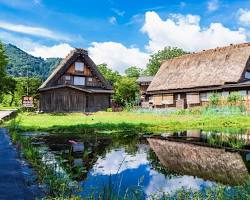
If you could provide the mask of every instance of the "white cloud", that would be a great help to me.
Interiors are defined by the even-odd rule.
[[[116,24],[117,22],[117,21],[116,17],[113,16],[109,18],[109,22],[112,24]]]
[[[162,196],[163,193],[168,194],[173,194],[178,190],[182,188],[191,189],[196,191],[201,190],[204,186],[206,187],[210,187],[214,185],[213,183],[209,181],[205,181],[199,178],[197,178],[190,176],[178,176],[170,178],[170,179],[165,177],[164,175],[159,173],[154,170],[150,170],[150,176],[151,178],[148,185],[144,190],[148,197],[152,196],[153,193],[155,197],[156,196]]]
[[[69,45],[70,44],[65,43],[61,43],[56,45],[50,46],[41,45],[34,48],[33,50],[27,52],[34,56],[39,57],[46,58],[55,57],[59,57],[63,58],[74,48]]]
[[[231,43],[238,43],[245,42],[247,37],[246,34],[245,29],[241,28],[237,30],[231,30],[220,23],[212,23],[207,27],[200,27],[200,16],[194,15],[173,15],[165,21],[161,19],[157,13],[153,12],[147,12],[145,16],[145,22],[141,30],[148,35],[149,39],[149,43],[146,47],[150,52],[155,52],[167,46],[180,47],[187,51],[194,51],[228,45]]]
[[[147,159],[147,155],[145,151],[146,147],[141,145],[141,146],[136,154],[134,155],[126,154],[125,149],[113,150],[106,154],[104,158],[100,157],[97,161],[93,168],[92,173],[94,175],[108,175],[121,173],[126,170],[129,169],[135,169],[142,165],[148,164],[149,162]]]
[[[220,4],[219,0],[212,0],[210,1],[209,1],[207,5],[208,11],[212,12],[218,9],[220,5]]]
[[[137,48],[128,48],[121,44],[122,43],[110,42],[95,42],[91,44],[92,46],[88,48],[90,56],[94,61],[97,64],[106,63],[107,65],[120,72],[123,73],[125,68],[131,66],[135,66],[143,68],[145,67],[147,62],[148,62],[149,56],[147,53],[142,52]]]
[[[26,34],[30,35],[35,36],[41,37],[48,38],[56,40],[59,40],[70,41],[69,37],[66,36],[62,34],[54,32],[48,29],[40,27],[29,26],[20,24],[15,24],[4,21],[0,21],[0,28],[6,30],[19,33]]]
[[[248,25],[246,26],[250,25],[250,10],[246,9],[239,9],[239,13],[238,11],[239,15],[239,19],[238,19],[241,24],[244,25]]]
[[[66,43],[62,43],[50,46],[43,45],[37,42],[35,42],[29,38],[25,37],[21,37],[11,33],[3,31],[0,31],[0,40],[1,40],[6,43],[10,43],[15,45],[21,49],[34,56],[46,58],[53,57],[65,57],[73,47]]]

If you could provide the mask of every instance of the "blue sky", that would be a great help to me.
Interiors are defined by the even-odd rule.
[[[97,64],[106,62],[110,67],[121,72],[127,67],[131,65],[136,65],[140,67],[144,67],[149,57],[149,55],[167,46],[176,46],[184,49],[188,51],[195,51],[227,45],[231,43],[237,43],[249,41],[250,37],[249,31],[250,27],[250,0],[228,1],[230,0],[207,0],[203,1],[185,0],[178,1],[162,0],[90,0],[92,1],[78,0],[0,0],[0,39],[7,43],[9,42],[36,56],[40,56],[45,58],[57,56],[64,57],[72,47],[79,47],[87,49],[94,60]]]

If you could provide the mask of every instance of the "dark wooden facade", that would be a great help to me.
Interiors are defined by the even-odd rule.
[[[102,110],[105,110],[110,107],[110,103],[112,92],[113,94],[112,88],[108,82],[104,78],[100,73],[97,68],[93,61],[89,58],[87,52],[82,49],[75,49],[63,60],[50,76],[42,85],[39,89],[40,97],[40,105],[39,109],[43,112],[94,112]]]

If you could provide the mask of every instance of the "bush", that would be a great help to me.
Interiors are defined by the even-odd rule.
[[[112,108],[107,108],[107,112],[112,112]]]
[[[212,93],[212,94],[209,98],[209,105],[214,106],[212,107],[218,106],[219,102],[220,99],[218,94],[216,93]]]
[[[234,92],[230,93],[230,94],[227,99],[227,102],[231,105],[236,105],[238,102],[242,102],[243,100],[243,96],[239,94],[241,93],[238,92]]]

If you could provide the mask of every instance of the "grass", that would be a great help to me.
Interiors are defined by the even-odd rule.
[[[60,133],[68,132],[71,133],[88,133],[89,130],[103,132],[112,133],[121,131],[141,131],[143,132],[188,129],[206,129],[210,130],[219,128],[223,129],[240,128],[250,128],[250,115],[219,115],[221,114],[206,115],[198,113],[180,113],[162,114],[130,112],[120,112],[116,113],[108,112],[100,112],[87,116],[81,113],[61,114],[38,114],[25,112],[19,114],[17,119],[5,124],[9,127],[13,142],[20,145],[25,158],[29,161],[36,170],[41,182],[49,186],[48,195],[46,199],[70,199],[74,200],[81,199],[80,197],[74,197],[73,190],[68,186],[72,183],[70,178],[61,177],[56,174],[54,169],[41,162],[41,156],[37,150],[30,142],[29,138],[22,138],[19,133],[26,130],[33,131],[48,131]],[[205,191],[194,191],[186,189],[182,189],[178,191],[172,196],[169,194],[165,194],[161,197],[151,197],[151,199],[249,199],[250,195],[250,180],[246,185],[233,188],[229,191],[226,187],[222,186],[208,189]],[[107,186],[102,193],[98,195],[99,199],[131,199],[126,197],[117,197],[112,192],[112,187]],[[86,199],[96,199],[94,196]]]
[[[62,133],[84,133],[92,131],[98,132],[113,133],[128,131],[141,132],[160,132],[170,130],[200,129],[207,130],[217,129],[244,128],[250,128],[250,115],[219,115],[187,114],[188,113],[180,114],[168,114],[168,115],[149,113],[123,112],[98,112],[91,115],[87,116],[82,113],[58,114],[42,114],[23,112],[18,114],[19,126],[20,131],[44,131]],[[4,125],[8,126],[8,122]]]

